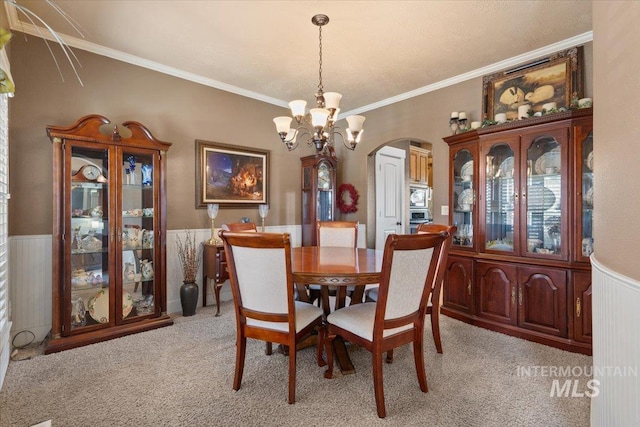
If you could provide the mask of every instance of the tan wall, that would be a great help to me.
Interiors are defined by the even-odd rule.
[[[62,83],[48,52],[40,40],[31,37],[26,45],[22,37],[14,37],[11,55],[12,69],[17,84],[17,96],[10,101],[11,175],[10,235],[51,234],[51,148],[45,133],[45,126],[70,124],[83,115],[99,113],[116,122],[135,120],[146,125],[158,139],[173,142],[168,158],[168,229],[209,227],[206,211],[195,209],[195,138],[271,150],[271,209],[267,222],[268,226],[300,224],[300,207],[299,158],[314,152],[306,146],[291,153],[286,151],[275,134],[272,118],[285,112],[281,108],[84,52],[77,52],[83,67],[81,73],[85,86],[81,88],[67,69],[64,73],[66,82]],[[481,77],[460,84],[367,112],[363,141],[353,153],[339,144],[336,149],[339,160],[338,183],[352,183],[360,193],[359,212],[342,217],[364,223],[370,231],[376,224],[367,224],[367,157],[387,142],[412,139],[433,143],[434,221],[446,222],[447,218],[440,215],[440,207],[448,204],[448,148],[441,138],[449,134],[448,120],[451,111],[466,111],[472,121],[481,117]],[[258,220],[257,209],[223,210],[215,224],[237,220],[244,215]],[[586,94],[591,95],[591,43],[585,46]]]
[[[601,2],[593,1],[594,53],[594,161],[596,173],[594,196],[595,219],[594,224],[594,254],[600,263],[617,272],[636,280],[640,280],[639,244],[640,240],[640,187],[638,181],[640,154],[640,132],[633,122],[625,120],[628,110],[633,115],[634,108],[630,107],[640,95],[640,80],[636,72],[640,67],[640,52],[637,48],[637,26],[640,21],[640,3],[623,1]]]
[[[19,35],[12,40],[11,64],[16,86],[16,96],[10,100],[10,191],[12,195],[10,206],[10,235],[52,234],[51,145],[45,130],[45,125],[69,125],[82,116],[93,113],[104,115],[115,123],[131,120],[141,122],[149,128],[156,138],[174,143],[168,153],[168,225],[169,229],[192,228],[206,228],[210,225],[205,209],[195,209],[195,140],[199,139],[271,150],[271,210],[266,224],[299,224],[299,209],[284,208],[299,205],[299,157],[312,151],[288,153],[276,135],[272,118],[285,112],[281,108],[193,83],[82,51],[76,52],[82,65],[80,72],[85,87],[80,86],[69,70],[64,69],[64,84],[43,42],[30,36],[27,42]],[[243,215],[258,221],[257,208],[221,210],[216,224],[238,220]]]

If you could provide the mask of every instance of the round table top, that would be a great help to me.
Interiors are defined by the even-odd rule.
[[[310,246],[292,248],[292,269],[295,283],[310,283],[343,286],[379,283],[382,260],[382,251],[376,251],[372,249],[359,248],[327,247]]]

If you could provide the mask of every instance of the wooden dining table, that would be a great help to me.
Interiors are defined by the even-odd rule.
[[[298,289],[299,297],[301,301],[311,302],[305,289],[305,285],[310,284],[322,285],[323,296],[327,297],[329,287],[336,287],[337,291],[335,310],[344,307],[346,298],[347,287],[356,286],[351,296],[351,304],[356,304],[362,302],[365,285],[379,283],[382,263],[382,251],[376,251],[372,249],[320,246],[292,247],[292,269],[293,279]],[[355,370],[350,360],[343,340],[338,337],[334,340],[333,347],[338,365],[343,374],[353,373]],[[326,315],[330,314],[329,306],[327,302],[323,307]]]

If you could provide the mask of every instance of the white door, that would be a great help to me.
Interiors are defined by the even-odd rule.
[[[391,147],[384,147],[376,153],[375,162],[376,209],[376,250],[383,250],[386,239],[389,234],[402,234],[404,230],[403,220],[405,216],[405,166],[406,150]]]

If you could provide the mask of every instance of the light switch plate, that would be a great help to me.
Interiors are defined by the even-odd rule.
[[[441,208],[441,215],[449,215],[449,206],[447,205],[442,205]]]

